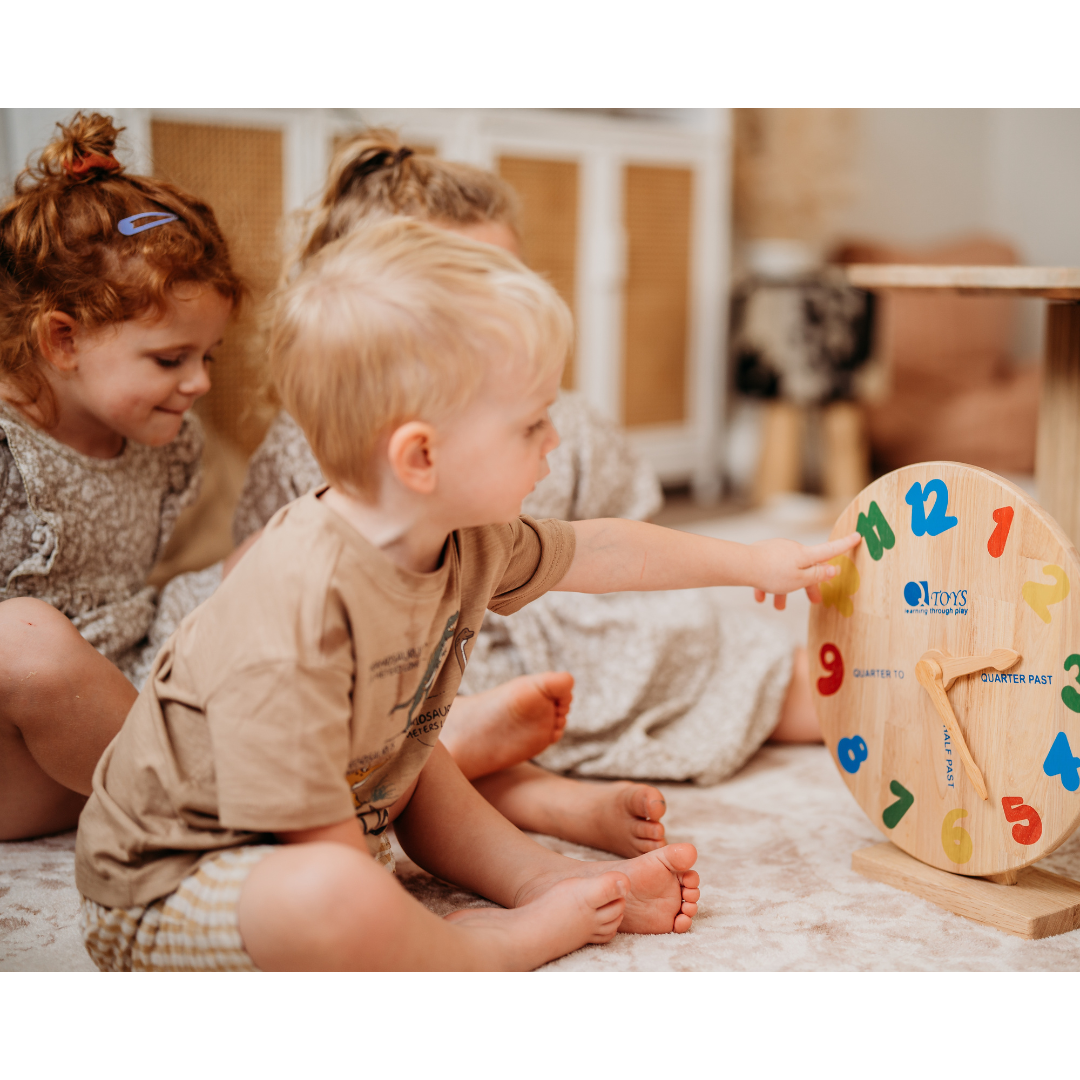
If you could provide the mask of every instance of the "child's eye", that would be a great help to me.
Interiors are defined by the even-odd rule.
[[[155,359],[159,366],[170,369],[178,367],[182,362],[181,358],[174,358],[157,356]]]
[[[546,424],[546,419],[541,419],[529,427],[527,431],[527,435],[533,435],[540,431]]]

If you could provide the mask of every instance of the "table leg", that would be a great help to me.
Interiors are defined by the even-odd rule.
[[[1080,302],[1050,302],[1047,306],[1045,361],[1036,458],[1036,475],[1040,504],[1062,527],[1074,544],[1080,544]]]

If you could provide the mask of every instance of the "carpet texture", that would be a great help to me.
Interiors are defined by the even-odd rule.
[[[1080,967],[1080,931],[1031,943],[951,914],[925,901],[860,877],[850,869],[851,852],[881,838],[848,794],[823,747],[765,747],[735,778],[711,788],[662,784],[668,803],[668,836],[673,841],[690,841],[698,847],[702,888],[701,906],[690,934],[649,937],[621,934],[606,946],[590,946],[546,966],[551,971],[732,970],[1072,970]],[[73,882],[74,833],[31,843],[0,844],[0,970],[93,970],[77,932],[78,898]],[[434,879],[408,861],[398,848],[399,877],[407,889],[438,914],[487,902]],[[1080,880],[1080,834],[1039,865]],[[539,837],[547,846],[576,858],[611,858],[570,844]]]

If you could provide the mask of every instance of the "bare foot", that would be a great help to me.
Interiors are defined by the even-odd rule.
[[[455,700],[439,737],[467,779],[473,780],[527,761],[561,738],[572,699],[574,678],[569,672],[547,672],[541,674],[520,676],[490,690],[476,695],[460,696]]]
[[[518,827],[631,858],[664,846],[665,829],[660,819],[666,811],[666,803],[660,791],[649,785],[627,781],[603,782],[572,779],[547,771],[532,763],[524,763],[474,781],[474,785],[487,801]]]
[[[656,788],[646,784],[623,781],[604,784],[578,781],[581,812],[579,831],[572,826],[556,834],[572,841],[630,858],[656,850],[664,846],[665,830],[660,819],[666,811],[666,801]],[[578,836],[570,835],[577,830]]]
[[[684,933],[690,929],[700,895],[698,873],[690,868],[696,863],[697,852],[693,845],[682,843],[668,846],[633,859],[616,862],[571,862],[566,872],[603,875],[613,870],[624,873],[630,882],[623,919],[619,928],[622,932],[643,934]],[[551,875],[544,875],[527,884],[517,898],[516,907],[528,905],[550,888],[552,879]]]
[[[445,921],[489,939],[493,933],[502,938],[496,966],[509,970],[530,970],[589,944],[602,944],[611,940],[618,930],[625,911],[629,881],[625,875],[615,870],[597,876],[569,877],[558,881],[537,897],[527,907],[514,909],[490,908],[462,909],[447,915]]]

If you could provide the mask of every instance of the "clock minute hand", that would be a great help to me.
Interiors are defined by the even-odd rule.
[[[964,657],[952,657],[940,650],[928,650],[921,659],[934,661],[941,668],[944,689],[947,691],[956,678],[991,668],[998,671],[1005,671],[1012,667],[1022,659],[1021,654],[1007,648],[997,648],[987,655]]]
[[[984,779],[970,752],[962,733],[945,690],[942,679],[942,669],[934,659],[922,658],[916,665],[915,670],[916,678],[928,693],[939,715],[955,744],[968,776],[980,797],[984,800],[988,800],[988,794]]]

